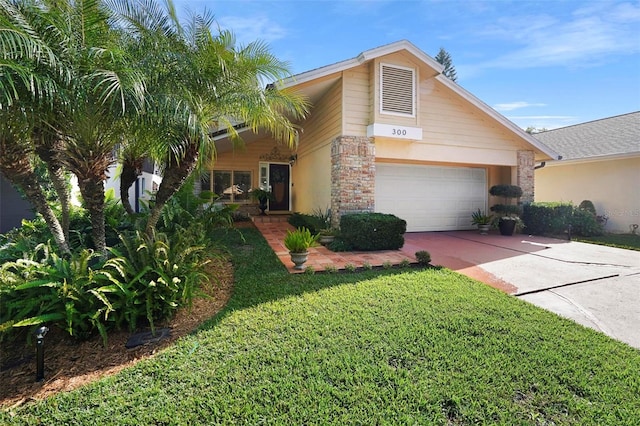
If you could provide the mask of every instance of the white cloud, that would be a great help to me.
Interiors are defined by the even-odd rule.
[[[518,102],[504,103],[496,104],[493,108],[498,111],[511,111],[517,109],[531,107],[543,107],[547,105],[543,103],[531,103],[523,101],[516,101]]]
[[[217,20],[221,28],[232,30],[236,38],[237,42],[241,45],[245,45],[258,40],[269,43],[287,37],[287,30],[264,14],[259,16],[226,16],[222,17]]]
[[[575,10],[568,20],[544,15],[526,16],[509,16],[498,20],[496,24],[482,31],[479,36],[499,39],[519,45],[516,49],[499,56],[478,66],[482,68],[528,68],[544,66],[554,66],[577,67],[599,65],[610,55],[627,55],[640,53],[640,5],[627,3],[619,4],[612,4],[608,2],[595,2],[587,7]]]

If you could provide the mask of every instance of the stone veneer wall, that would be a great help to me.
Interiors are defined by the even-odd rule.
[[[534,174],[535,160],[533,151],[523,150],[517,151],[517,181],[516,185],[520,186],[523,192],[523,194],[520,200],[523,204],[528,204],[534,202]]]
[[[375,146],[372,139],[365,137],[339,136],[331,142],[331,202],[332,226],[337,227],[343,214],[357,212],[373,212],[375,205],[374,201],[375,193]]]

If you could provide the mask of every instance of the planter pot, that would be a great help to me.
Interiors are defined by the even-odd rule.
[[[515,229],[516,225],[516,221],[514,220],[504,220],[500,219],[498,226],[499,225],[500,234],[506,236],[510,236],[514,234]]]
[[[318,240],[320,244],[325,245],[329,244],[334,241],[335,237],[336,236],[330,235],[321,235]]]
[[[490,225],[488,224],[479,224],[478,227],[479,230],[481,235],[487,235],[490,228]]]
[[[306,262],[308,258],[308,252],[300,253],[296,253],[290,252],[290,256],[292,261],[295,265],[294,268],[296,270],[302,270],[303,266]]]
[[[267,208],[267,199],[260,199],[259,202],[259,208],[261,212],[261,215],[266,215],[265,211]]]

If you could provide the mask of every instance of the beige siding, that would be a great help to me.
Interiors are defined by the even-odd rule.
[[[343,101],[345,113],[343,119],[344,135],[353,136],[366,136],[366,128],[370,119],[370,103],[369,65],[363,65],[349,70],[343,73],[343,84],[344,90]]]
[[[640,192],[638,184],[640,180],[640,157],[626,159],[608,160],[580,163],[548,163],[546,167],[536,170],[535,177],[535,201],[555,201],[572,202],[575,206],[584,200],[591,200],[594,204],[599,215],[607,215],[609,219],[605,230],[612,232],[630,232],[630,224],[640,224]]]
[[[330,89],[313,107],[308,120],[302,123],[303,129],[300,139],[297,162],[292,169],[293,186],[292,191],[292,209],[299,212],[310,213],[316,208],[326,209],[330,204],[331,186],[331,166],[330,147],[331,141],[342,133],[342,80],[338,80]]]
[[[330,206],[331,196],[331,167],[330,144],[325,144],[317,149],[310,155],[299,157],[292,169],[293,188],[292,189],[292,209],[299,212],[310,213],[317,208],[324,210]]]

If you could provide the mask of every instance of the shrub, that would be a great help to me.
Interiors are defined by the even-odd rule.
[[[499,184],[501,185],[495,185],[491,187],[489,192],[493,196],[501,197],[507,199],[516,198],[520,198],[522,195],[522,190],[519,186],[513,185]]]
[[[525,226],[524,231],[529,234],[536,235],[544,235],[548,234],[555,235],[563,233],[567,230],[571,222],[571,218],[573,210],[573,205],[564,203],[531,203],[523,207],[523,214],[522,218]]]
[[[588,210],[578,208],[573,210],[573,215],[571,219],[571,230],[573,234],[583,236],[585,237],[598,236],[603,234],[603,228],[602,224],[598,222],[597,217]]]
[[[340,222],[341,236],[353,249],[367,251],[388,249],[393,250],[398,249],[404,245],[404,234],[406,231],[406,221],[391,214],[373,213],[357,213],[343,215]]]
[[[503,199],[503,203],[494,205],[489,209],[499,215],[497,216],[518,216],[522,213],[519,206],[511,204],[511,199],[516,199],[522,196],[522,190],[519,186],[513,185],[499,184],[501,185],[495,185],[490,188],[489,193],[493,196],[500,197]]]
[[[352,251],[353,247],[345,240],[339,236],[338,236],[331,242],[326,246],[328,249],[334,252],[343,252]]]
[[[422,250],[415,253],[416,260],[417,260],[419,264],[424,265],[429,265],[431,261],[431,256],[429,252],[427,251]]]
[[[312,215],[296,212],[289,217],[288,222],[296,228],[307,228],[313,234],[317,234],[322,229],[324,229],[324,221],[317,217]]]
[[[593,215],[595,216],[597,215],[595,207],[592,201],[588,200],[584,200],[579,204],[578,208],[589,212]]]
[[[99,331],[106,345],[107,330],[126,326],[133,331],[141,318],[146,319],[153,331],[155,321],[168,318],[181,306],[189,305],[201,281],[207,277],[202,270],[211,255],[205,244],[200,244],[206,237],[201,227],[195,225],[188,229],[181,229],[169,238],[166,234],[158,233],[151,239],[141,232],[121,235],[121,251],[115,248],[110,249],[110,258],[106,259],[87,249],[72,254],[69,259],[59,257],[48,244],[40,244],[32,252],[23,254],[22,258],[12,262],[5,262],[0,269],[0,298],[3,304],[0,313],[0,339],[9,338],[24,327],[35,327],[45,323],[57,326],[76,338],[84,340]]]

